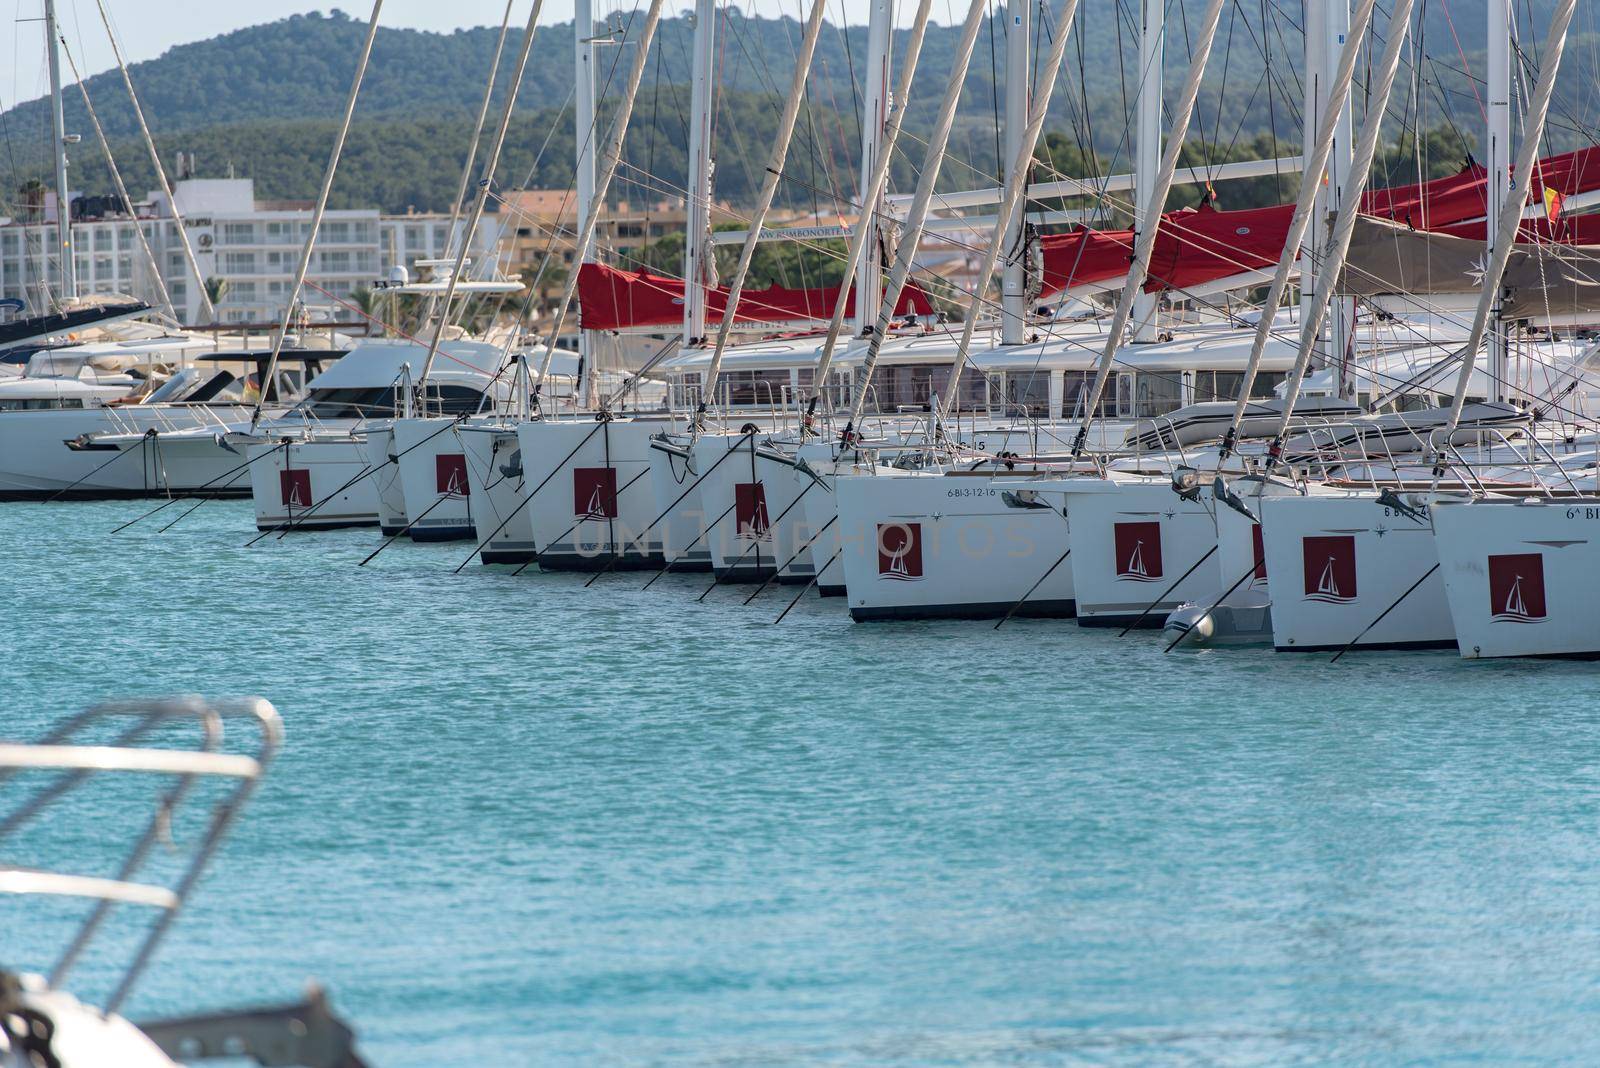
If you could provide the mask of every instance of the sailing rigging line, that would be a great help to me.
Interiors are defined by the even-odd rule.
[[[1065,60],[1068,37],[1078,11],[1078,0],[1064,0],[1060,21],[1061,29],[1044,64],[1042,81],[1034,87],[1015,155],[1004,161],[1005,176],[1001,204],[973,288],[962,331],[943,394],[934,407],[934,437],[943,436],[938,413],[952,411],[958,402],[961,374],[966,365],[977,322],[980,302],[987,293],[1017,213],[1025,196],[1033,159],[1046,118],[1056,82]]]
[[[489,72],[462,168],[457,189],[451,204],[451,213],[448,225],[445,257],[449,256],[451,246],[458,240],[457,227],[466,201],[473,166],[475,162],[484,126],[491,103],[501,58],[509,29],[514,0],[507,0],[501,26],[489,67]],[[431,294],[421,317],[424,324],[431,318],[437,299]],[[450,304],[447,296],[444,308],[440,312],[441,320],[449,318]],[[458,238],[464,246],[470,244],[471,233],[464,233]],[[514,99],[516,89],[514,85],[511,95]]]
[[[97,141],[106,159],[108,168],[121,201],[130,215],[134,215],[134,203],[129,194],[95,108],[71,50],[63,36],[60,43],[96,135]],[[138,239],[160,299],[175,323],[182,323],[166,285],[146,231],[135,216],[134,231]]]
[[[745,283],[756,249],[775,197],[806,88],[818,39],[821,33],[827,0],[813,0],[795,65],[789,93],[780,116],[775,141],[755,207],[748,224],[748,231],[729,287],[711,358],[703,379],[706,384],[691,429],[696,436],[702,427],[707,404],[706,392],[714,393],[729,336],[736,318]]]
[[[1211,49],[1224,0],[1208,0],[1200,37],[1180,99],[1177,118],[1172,121],[1160,169],[1144,209],[1143,227],[1138,230],[1134,257],[1109,328],[1105,347],[1086,406],[1086,414],[1074,440],[1071,452],[1074,461],[1081,456],[1090,426],[1109,377],[1116,349],[1121,345],[1123,333],[1132,315],[1134,302],[1145,279],[1162,219],[1162,212],[1181,150],[1188,130],[1200,84]]]
[[[956,110],[981,25],[985,0],[972,0],[956,52],[953,69],[940,105],[921,168],[914,198],[905,217],[894,264],[884,290],[862,368],[862,387],[858,390],[844,433],[848,439],[860,418],[884,340],[910,273],[946,150]]]
[[[598,172],[587,216],[582,223],[573,255],[573,263],[580,265],[587,260],[593,245],[595,229],[613,176],[620,158],[642,75],[649,58],[649,50],[661,17],[663,0],[650,0],[645,22],[636,45],[636,53],[630,67],[622,101],[613,120],[607,139],[598,152]],[[576,292],[579,270],[569,272],[558,306],[554,312],[534,394],[535,405],[548,375],[561,329]]]
[[[476,233],[483,216],[489,190],[493,182],[522,81],[535,39],[538,20],[542,11],[543,0],[533,0],[524,33],[524,37],[489,155],[485,162],[479,182],[479,189],[470,220],[463,234],[443,299],[443,306],[437,319],[417,384],[422,413],[426,418],[426,382],[438,352],[450,307],[460,281],[472,235]],[[487,109],[493,86],[492,78],[483,100],[483,110]],[[462,180],[463,193],[467,174],[464,170]],[[474,151],[469,157],[468,166],[476,153],[474,144]]]
[[[1376,0],[1358,0],[1338,62],[1305,170],[1283,247],[1262,306],[1232,417],[1220,449],[1219,464],[1228,457],[1240,429],[1274,321],[1288,288],[1289,278],[1317,206],[1318,193],[1329,174],[1329,163],[1342,114],[1349,100],[1352,78],[1367,29],[1371,24]],[[1380,126],[1408,26],[1411,0],[1395,0],[1396,15],[1404,11],[1404,19],[1397,24],[1391,20],[1391,31],[1381,66],[1387,76],[1380,91],[1380,108],[1367,110],[1360,144],[1350,170],[1369,171],[1371,159],[1365,135]],[[1358,190],[1365,187],[1365,173],[1350,180]],[[1300,345],[1306,345],[1306,331],[1301,332]],[[1347,192],[1345,204],[1352,199]]]
[[[159,187],[166,197],[189,270],[193,273],[203,309],[212,323],[218,322],[217,313],[205,284],[207,280],[201,274],[182,214],[174,194],[174,187],[169,181],[121,50],[117,36],[114,32],[104,0],[95,1],[149,155]],[[66,202],[66,191],[61,191],[61,202]]]
[[[1537,156],[1576,1],[1558,0],[1549,30],[1538,80],[1524,115],[1523,140],[1517,151],[1511,185],[1502,205],[1491,258],[1482,279],[1482,290],[1476,308],[1450,411],[1449,423],[1441,438],[1434,461],[1435,483],[1442,476],[1445,463],[1445,450],[1459,424],[1479,346],[1488,327],[1490,314],[1499,303],[1499,292],[1505,268],[1513,251]]]
[[[286,299],[282,320],[274,340],[263,383],[272,381],[293,314],[303,288],[339,161],[351,123],[360,88],[368,66],[379,23],[383,0],[375,0],[353,80],[347,98],[342,122],[332,147],[308,233],[302,251],[293,286]],[[259,424],[267,391],[263,388],[251,417],[251,431]]]

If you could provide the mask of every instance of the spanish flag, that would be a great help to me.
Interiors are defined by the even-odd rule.
[[[1543,192],[1547,219],[1553,222],[1559,218],[1564,206],[1564,196],[1558,191],[1547,186]]]

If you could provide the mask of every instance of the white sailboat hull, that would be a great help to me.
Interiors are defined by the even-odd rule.
[[[1454,646],[1455,634],[1438,570],[1438,558],[1428,521],[1411,518],[1379,504],[1375,493],[1369,492],[1318,492],[1307,496],[1268,497],[1260,500],[1260,515],[1272,609],[1273,644],[1278,651],[1342,650],[1354,641],[1354,648],[1437,648]]]
[[[378,495],[372,477],[359,477],[368,467],[364,439],[355,436],[281,441],[267,440],[248,446],[250,480],[258,530],[276,530],[291,525],[297,530],[319,530],[378,525]]]
[[[1074,613],[1073,573],[1060,559],[1067,549],[1068,526],[1057,506],[1018,506],[1006,485],[1030,479],[1032,474],[918,474],[886,470],[876,474],[839,475],[833,486],[838,510],[838,536],[849,610],[856,621],[916,618],[996,618],[1008,614],[1062,617]]]
[[[484,564],[526,564],[536,559],[533,529],[525,503],[528,486],[522,472],[522,460],[517,433],[509,427],[498,429],[464,427],[459,437],[465,454],[478,537],[482,545],[480,556]]]
[[[1071,479],[1068,483],[1078,491],[1067,494],[1067,511],[1072,533],[1072,568],[1079,625],[1160,628],[1170,613],[1186,601],[1220,588],[1221,572],[1215,555],[1216,537],[1209,486],[1202,490],[1198,501],[1184,501],[1173,490],[1169,479],[1141,479],[1131,480]]]
[[[53,409],[0,411],[0,500],[85,499],[130,498],[190,493],[224,496],[243,496],[250,492],[249,474],[240,468],[247,458],[218,444],[214,433],[226,430],[229,423],[249,419],[250,409],[240,406],[128,405],[113,409]],[[123,440],[97,443],[86,449],[73,449],[68,443],[87,435],[111,435]]]
[[[1436,502],[1431,509],[1436,543],[1450,614],[1463,658],[1526,657],[1600,658],[1600,497],[1531,500],[1525,503],[1490,499]]]
[[[413,541],[424,542],[459,540],[474,537],[474,526],[468,460],[458,432],[459,422],[451,418],[396,418],[393,427],[393,444],[404,506],[409,525],[408,535]]]

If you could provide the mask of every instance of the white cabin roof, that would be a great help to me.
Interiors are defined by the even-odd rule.
[[[382,339],[362,342],[341,357],[329,368],[309,383],[309,389],[385,388],[395,384],[405,365],[409,363],[413,379],[420,375],[428,350],[428,345],[401,339]],[[496,374],[502,364],[502,350],[497,346],[475,341],[451,340],[441,342],[430,375],[431,380],[481,385]]]

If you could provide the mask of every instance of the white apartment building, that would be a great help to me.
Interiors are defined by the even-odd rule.
[[[149,235],[156,262],[183,323],[202,325],[201,285],[188,269],[170,203],[175,200],[194,249],[201,279],[224,278],[228,285],[216,311],[224,323],[265,323],[281,318],[312,218],[310,207],[257,201],[252,178],[178,180],[171,198],[157,190],[135,208],[135,216],[73,221],[72,238],[80,293],[119,293],[160,304],[135,227]],[[316,318],[354,320],[358,314],[338,301],[348,301],[353,291],[385,279],[394,265],[406,265],[415,279],[417,261],[444,258],[450,245],[450,217],[445,214],[381,215],[375,208],[326,211],[302,300]],[[25,224],[0,217],[0,297],[26,300],[30,314],[44,309],[60,285],[59,257],[55,256],[55,197],[47,195],[44,223]],[[502,224],[497,218],[484,217],[470,251],[472,277],[485,276],[496,270]]]

